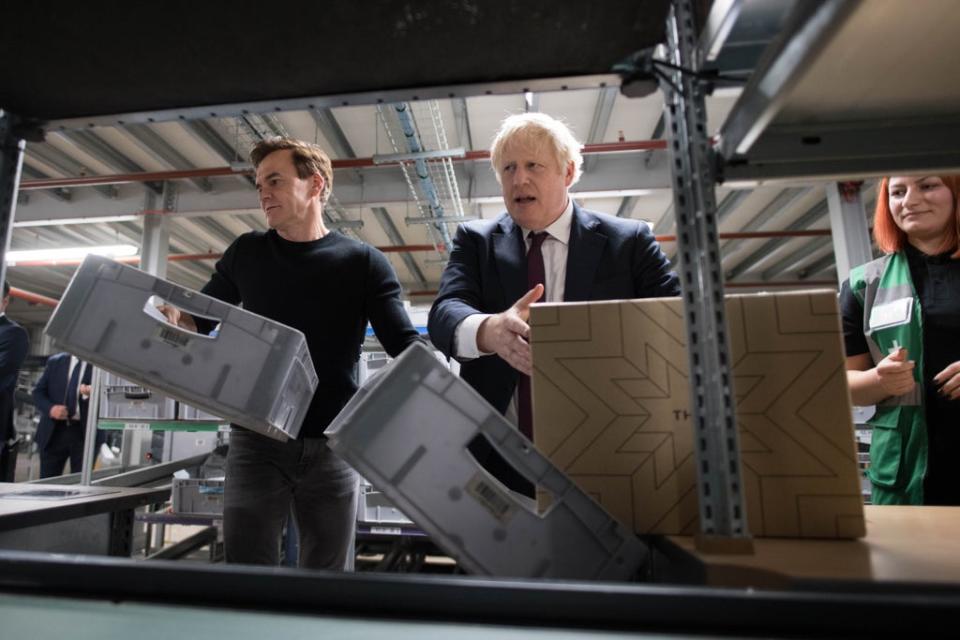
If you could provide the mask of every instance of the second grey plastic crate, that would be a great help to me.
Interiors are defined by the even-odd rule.
[[[171,492],[172,500],[171,505],[174,513],[187,514],[222,515],[224,504],[224,481],[211,479],[174,478]]]
[[[280,440],[296,437],[317,385],[317,378],[304,336],[300,331],[100,256],[89,255],[78,268],[45,330],[65,350],[117,375],[258,432]],[[155,297],[194,315],[213,319],[222,323],[216,336],[201,335],[168,324],[153,306]]]
[[[118,386],[116,387],[104,387],[100,393],[101,398],[99,412],[100,418],[134,418],[171,420],[176,419],[176,402],[171,398],[148,389],[136,386]]]
[[[646,546],[562,473],[469,385],[451,373],[425,345],[414,344],[361,388],[326,431],[329,445],[468,571],[487,575],[614,580],[631,578],[648,556]],[[478,433],[487,438],[506,460],[554,497],[554,503],[542,514],[504,487],[477,463],[466,447]]]
[[[187,404],[180,402],[177,407],[177,419],[187,421],[223,421],[222,417],[213,414]]]
[[[413,522],[394,505],[386,496],[363,479],[361,479],[358,495],[358,508],[357,521],[362,524],[373,525],[406,526],[412,526]]]

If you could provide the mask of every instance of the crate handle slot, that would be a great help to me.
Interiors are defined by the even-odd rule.
[[[192,338],[197,338],[209,340],[216,340],[217,332],[222,318],[201,314],[183,307],[182,305],[175,304],[155,294],[149,296],[143,308],[143,312],[149,317],[161,324],[164,332],[173,331],[183,335],[183,339]],[[218,323],[210,335],[204,334],[170,322],[159,308],[164,305],[175,308],[182,313],[187,313],[194,316],[213,321]]]

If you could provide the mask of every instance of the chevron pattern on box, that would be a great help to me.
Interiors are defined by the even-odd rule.
[[[533,354],[534,440],[538,448],[608,510],[639,533],[692,534],[698,530],[697,491],[689,410],[688,361],[682,301],[667,299],[534,305],[531,314]],[[755,536],[849,538],[866,535],[836,296],[832,291],[727,296],[726,307],[749,529]]]

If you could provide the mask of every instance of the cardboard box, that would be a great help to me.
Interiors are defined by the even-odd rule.
[[[695,466],[689,410],[688,361],[682,300],[678,298],[533,305],[530,317],[533,360],[534,442],[540,450],[619,520],[632,524],[636,533],[691,534],[699,532]],[[726,307],[749,529],[754,536],[849,538],[866,535],[836,294],[832,290],[794,293],[727,296]]]

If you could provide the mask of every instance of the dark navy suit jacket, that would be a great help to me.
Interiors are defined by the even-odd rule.
[[[65,404],[66,400],[71,354],[62,352],[49,357],[44,370],[33,391],[33,396],[40,418],[36,434],[36,439],[40,451],[44,450],[52,436],[55,426],[62,425],[67,421],[54,421],[49,414],[50,408],[55,405]],[[87,407],[90,401],[79,398],[79,407],[82,424],[86,423]],[[83,374],[82,384],[90,384],[92,376],[92,366],[88,365]]]
[[[438,296],[430,311],[428,331],[433,344],[449,357],[454,357],[456,328],[465,317],[477,313],[499,313],[510,307],[527,292],[526,249],[521,229],[506,212],[496,219],[470,222],[459,227],[451,250],[449,263],[443,274]],[[582,301],[676,296],[680,294],[679,282],[648,226],[641,221],[621,218],[585,210],[574,204],[566,271],[564,301]],[[461,376],[502,413],[506,412],[516,386],[518,373],[499,357],[494,355],[462,362]]]
[[[29,343],[27,332],[18,324],[10,320],[5,315],[0,317],[0,447],[14,436],[13,414],[14,406],[14,396],[19,370],[28,353]]]

